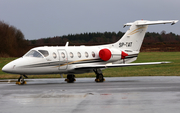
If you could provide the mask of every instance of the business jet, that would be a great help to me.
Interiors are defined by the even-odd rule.
[[[60,74],[62,77],[62,74],[67,74],[67,78],[64,80],[71,83],[75,81],[75,74],[79,74],[83,73],[94,72],[96,76],[95,82],[101,82],[105,81],[102,71],[103,69],[117,67],[135,66],[161,64],[168,63],[170,62],[158,62],[136,63],[130,63],[137,59],[148,25],[163,24],[171,23],[171,26],[179,21],[177,20],[157,21],[138,20],[132,23],[127,23],[123,26],[130,26],[130,27],[120,40],[114,43],[110,44],[94,46],[68,46],[69,42],[67,42],[65,46],[49,47],[47,46],[34,48],[29,51],[23,56],[5,65],[2,69],[3,72],[14,74],[19,74],[20,76],[16,84],[22,85],[27,83],[26,82],[23,77],[28,78],[27,75],[50,74]]]

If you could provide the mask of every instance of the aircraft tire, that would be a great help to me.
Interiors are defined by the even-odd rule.
[[[67,75],[67,80],[65,80],[69,83],[73,83],[75,80],[76,82],[75,75]]]
[[[98,82],[102,82],[106,80],[103,78],[103,74],[98,74],[96,77],[95,81]]]
[[[22,85],[26,84],[26,80],[25,82],[24,79],[22,75],[18,78],[18,82],[17,80],[16,84],[21,85]]]

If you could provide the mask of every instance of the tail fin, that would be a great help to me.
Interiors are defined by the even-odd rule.
[[[139,20],[132,23],[129,23],[125,24],[124,28],[126,26],[130,26],[130,28],[124,35],[120,40],[113,44],[117,48],[119,48],[123,50],[128,50],[135,51],[139,52],[143,41],[144,39],[145,34],[147,30],[149,24],[150,25],[160,24],[173,23],[170,25],[172,25],[179,21],[178,20],[162,21],[151,21],[143,20]]]

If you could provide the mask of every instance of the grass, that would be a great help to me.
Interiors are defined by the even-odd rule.
[[[149,76],[180,76],[180,52],[145,52],[140,54],[138,58],[136,62],[135,60],[135,63],[142,62],[152,62],[165,61],[169,61],[173,62],[169,64],[158,65],[154,65],[140,66],[130,67],[114,68],[108,69],[104,71],[106,73],[103,75],[108,76],[108,75],[115,76]]]
[[[104,76],[107,77],[120,77],[139,76],[180,76],[180,52],[143,52],[139,54],[138,59],[133,63],[150,62],[169,61],[173,62],[169,64],[157,65],[138,66],[130,67],[124,67],[114,68],[110,68],[103,70]],[[58,78],[61,76],[57,74],[53,75],[35,75],[27,76],[30,78]],[[4,79],[11,78],[11,79],[20,77],[18,76],[20,75],[14,75],[5,73],[0,70],[0,79]],[[0,58],[0,68],[1,68],[7,63],[17,58]],[[76,76],[77,78],[82,77],[95,77],[95,74],[93,73],[87,73],[83,74],[77,74]],[[63,75],[64,78],[66,78],[66,75]]]

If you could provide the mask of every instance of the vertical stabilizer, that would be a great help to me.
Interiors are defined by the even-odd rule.
[[[115,43],[114,42],[115,47],[120,49],[123,50],[128,50],[135,51],[139,52],[143,41],[144,39],[145,34],[147,30],[149,24],[150,25],[160,24],[173,23],[170,25],[172,25],[179,21],[178,20],[162,21],[151,21],[143,20],[139,20],[132,23],[128,23],[124,25],[126,26],[130,26],[129,30],[128,30],[120,40]]]

